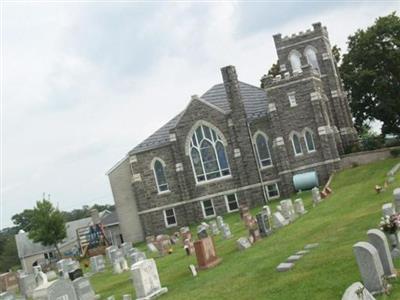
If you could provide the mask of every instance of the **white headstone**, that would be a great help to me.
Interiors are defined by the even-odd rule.
[[[299,198],[294,201],[294,207],[295,213],[302,215],[303,215],[308,212],[305,210],[303,200],[300,198]]]
[[[213,235],[218,235],[220,232],[218,228],[217,223],[214,221],[210,221],[210,228]]]
[[[80,277],[74,280],[73,279],[73,284],[78,300],[94,300],[95,298],[95,293],[92,287],[88,278],[82,277]]]
[[[216,218],[217,224],[219,229],[222,229],[223,224],[224,226],[224,221],[222,216],[217,216]]]
[[[138,262],[138,261],[145,260],[146,258],[146,257],[145,253],[141,252],[134,252],[136,253],[132,253],[130,257],[131,259],[131,265],[132,265]]]
[[[271,216],[271,210],[269,206],[268,205],[264,205],[262,209],[263,211],[267,213],[268,216]]]
[[[245,237],[242,237],[238,239],[236,243],[237,244],[237,248],[241,251],[251,247],[251,244],[249,240]]]
[[[33,293],[33,300],[62,300],[66,299],[71,300],[78,300],[72,282],[69,280],[61,278],[61,279],[56,280],[37,287]]]
[[[105,251],[106,253],[106,255],[110,262],[111,262],[111,256],[110,252],[113,250],[119,249],[118,248],[118,247],[114,245],[110,245],[112,246],[107,247]]]
[[[19,283],[20,293],[27,298],[31,298],[33,293],[33,291],[36,287],[35,275],[33,274],[21,274],[19,277]]]
[[[374,246],[369,243],[365,242],[357,242],[353,247],[354,252],[364,285],[372,294],[378,293],[382,293],[385,289],[383,279],[384,271],[379,256],[378,252]]]
[[[291,199],[287,199],[280,201],[281,211],[281,212],[285,219],[290,220],[288,221],[293,221],[296,217],[295,213]]]
[[[196,267],[192,264],[190,265],[189,266],[189,270],[190,270],[193,277],[196,277],[197,276],[197,272]]]
[[[148,250],[153,253],[159,252],[158,251],[158,250],[153,243],[148,243],[147,246]]]
[[[389,277],[396,277],[396,271],[394,267],[390,251],[388,242],[385,234],[381,231],[377,229],[372,229],[367,232],[367,233],[369,241],[376,249],[378,251],[379,257],[381,261],[385,275]]]
[[[273,224],[274,228],[280,228],[285,226],[289,224],[289,221],[285,219],[281,213],[279,212],[275,212],[273,215]]]
[[[371,295],[367,289],[365,289],[363,285],[359,282],[355,282],[355,283],[348,287],[342,297],[342,300],[375,300],[375,298]]]
[[[7,292],[0,292],[0,300],[14,300],[16,299],[14,294],[11,293],[11,292],[5,291]]]
[[[312,193],[312,197],[313,203],[314,206],[321,202],[322,199],[321,198],[320,192],[318,188],[319,187],[315,187],[311,189]]]
[[[137,262],[136,264],[132,265],[131,270],[134,288],[135,288],[137,300],[142,300],[155,298],[155,297],[165,293],[169,290],[165,287],[161,287],[161,285],[156,265],[154,259],[147,259]]]
[[[222,238],[224,239],[228,239],[232,237],[232,234],[230,230],[229,224],[225,223],[224,223],[221,228],[222,232]]]
[[[102,272],[105,270],[105,261],[103,255],[98,255],[96,256],[90,257],[90,262],[91,270],[93,273]]]

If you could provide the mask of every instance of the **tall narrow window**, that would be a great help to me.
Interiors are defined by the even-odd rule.
[[[271,184],[266,186],[266,190],[268,195],[268,199],[275,199],[280,197],[279,189],[278,188],[278,184],[276,183]]]
[[[195,175],[197,182],[206,181],[225,176],[230,175],[230,170],[225,148],[223,144],[222,139],[213,128],[205,125],[200,125],[194,132],[190,142],[190,155]]]
[[[211,199],[207,200],[205,200],[201,202],[203,211],[204,218],[211,217],[215,216],[215,213],[213,203]]]
[[[305,132],[304,136],[308,152],[314,152],[316,150],[313,138],[313,134],[310,130],[306,129]]]
[[[305,50],[304,54],[305,54],[308,64],[314,69],[319,71],[319,67],[317,58],[315,50],[311,47],[307,47]]]
[[[303,154],[302,148],[301,146],[300,137],[297,133],[293,133],[292,136],[292,143],[295,155],[299,155]]]
[[[172,227],[177,225],[176,216],[175,217],[175,212],[174,208],[170,208],[172,209],[167,209],[163,211],[164,213],[164,218],[166,226],[167,227]]]
[[[259,163],[260,167],[267,167],[272,165],[272,162],[268,145],[268,138],[262,133],[257,133],[255,137],[255,141],[258,158]]]
[[[301,57],[300,53],[299,52],[294,50],[289,55],[289,59],[292,69],[293,73],[298,73],[302,72],[301,65],[300,57]]]
[[[164,163],[158,159],[154,162],[153,169],[157,187],[159,193],[169,191],[169,189],[165,174]]]
[[[235,193],[233,194],[229,194],[225,195],[225,198],[227,210],[229,212],[237,211],[239,208],[239,207],[236,194]]]

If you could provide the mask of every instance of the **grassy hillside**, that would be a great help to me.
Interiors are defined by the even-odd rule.
[[[277,231],[273,235],[258,242],[251,248],[243,252],[237,251],[235,243],[238,238],[246,235],[245,228],[237,213],[224,216],[225,222],[230,224],[234,239],[223,241],[220,236],[216,237],[217,254],[224,259],[219,266],[199,273],[198,277],[193,278],[188,269],[189,264],[196,264],[196,257],[186,257],[181,244],[174,246],[174,253],[168,256],[156,259],[162,285],[170,290],[159,299],[265,299],[274,300],[293,299],[297,300],[324,299],[340,299],[346,288],[352,283],[361,280],[351,246],[360,240],[367,240],[366,231],[377,227],[381,216],[381,207],[383,203],[392,201],[392,190],[400,185],[400,174],[396,175],[396,181],[390,185],[388,190],[378,195],[374,190],[375,184],[383,184],[387,172],[400,159],[390,159],[380,162],[343,171],[336,175],[332,184],[333,194],[316,208],[312,208],[310,192],[301,194],[308,213],[290,225]],[[115,294],[117,300],[122,299],[122,295],[129,293],[135,295],[129,272],[119,275],[114,275],[109,271],[92,276],[91,281],[97,293],[101,294],[103,299],[110,295]],[[320,247],[315,249],[296,263],[295,267],[289,272],[279,273],[275,271],[276,266],[288,257],[304,247],[308,243],[320,243]],[[394,283],[394,290],[390,296],[383,296],[378,299],[400,299],[400,283]],[[253,215],[261,209],[253,209]],[[400,268],[400,259],[395,266]],[[276,206],[276,202],[271,206]]]

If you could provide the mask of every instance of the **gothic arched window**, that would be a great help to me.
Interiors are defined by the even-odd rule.
[[[305,54],[308,64],[314,69],[319,71],[319,67],[317,58],[316,53],[316,51],[311,47],[307,47],[305,50],[304,54]]]
[[[268,145],[268,139],[266,135],[260,132],[257,132],[255,136],[255,143],[260,167],[266,167],[272,165],[272,162],[270,153]]]
[[[165,174],[165,164],[162,160],[158,159],[155,159],[153,163],[153,167],[152,167],[154,174],[157,187],[159,193],[169,191],[169,189]]]
[[[300,140],[300,135],[296,133],[293,133],[291,137],[292,144],[294,152],[296,156],[299,155],[303,154],[303,153]]]
[[[198,126],[194,132],[190,141],[190,157],[197,182],[206,181],[217,178],[230,175],[230,169],[224,145],[221,138],[214,129],[209,126],[203,124]]]
[[[293,50],[295,51],[291,51],[289,55],[289,59],[292,69],[293,73],[298,73],[302,72],[301,65],[301,59],[300,61],[301,54],[297,51]]]
[[[313,135],[312,131],[308,129],[306,129],[304,134],[304,138],[306,143],[307,151],[310,152],[314,152],[316,150],[314,142]]]

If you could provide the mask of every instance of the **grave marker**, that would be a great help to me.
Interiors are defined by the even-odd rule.
[[[95,298],[95,293],[90,283],[89,279],[88,279],[84,277],[80,277],[72,281],[78,300],[94,300]]]
[[[389,277],[396,277],[396,271],[394,267],[387,239],[384,233],[381,231],[377,229],[372,229],[367,232],[367,233],[369,241],[376,249],[378,252],[379,257],[384,271],[384,274]]]
[[[356,282],[347,288],[343,296],[342,295],[342,300],[375,300],[375,299],[370,293],[367,289],[365,289],[363,285],[359,282]]]
[[[136,253],[132,253],[130,257],[131,257],[131,265],[132,265],[142,260],[145,260],[146,258],[146,257],[145,253],[141,252],[134,252]]]
[[[289,224],[289,221],[285,219],[281,213],[279,212],[275,212],[273,215],[273,220],[274,228],[280,228],[285,226]]]
[[[230,230],[229,224],[225,223],[227,224],[223,224],[222,229],[221,227],[222,231],[222,237],[225,241],[225,239],[230,239],[232,236],[232,234]]]
[[[75,290],[71,281],[67,279],[60,278],[60,279],[50,282],[45,283],[39,286],[34,290],[33,295],[33,300],[78,300],[76,295]]]
[[[134,288],[135,288],[137,300],[143,300],[152,299],[158,296],[167,292],[169,290],[165,287],[161,287],[161,285],[156,265],[154,259],[147,259],[137,262],[136,264],[132,265],[131,270]]]
[[[272,231],[270,220],[270,215],[266,212],[268,211],[263,210],[263,211],[257,214],[256,217],[259,230],[260,234],[264,237],[269,235],[273,232]]]
[[[238,239],[236,243],[237,247],[239,251],[242,251],[251,247],[251,244],[249,240],[246,237],[242,237]]]
[[[357,242],[353,247],[353,249],[359,269],[364,285],[372,294],[381,293],[385,290],[383,279],[384,271],[379,256],[378,252],[374,246],[369,243],[365,242]]]
[[[307,213],[306,209],[305,211],[303,200],[300,198],[299,198],[294,201],[294,207],[295,213],[300,214],[298,215],[303,215]]]
[[[215,249],[214,241],[212,237],[211,236],[194,242],[194,246],[199,269],[204,269],[211,268],[215,266],[220,263],[222,259],[218,257],[217,256]]]
[[[389,216],[389,217],[395,213],[394,208],[392,203],[386,203],[382,205],[382,213],[383,217]]]

